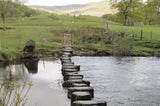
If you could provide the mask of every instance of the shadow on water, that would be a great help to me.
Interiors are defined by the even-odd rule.
[[[5,67],[9,65],[8,62],[0,62],[0,67]]]
[[[11,64],[7,62],[0,62],[0,78],[7,78],[11,80],[15,80],[15,81],[20,79],[21,80],[29,79],[27,78],[28,74],[26,73],[37,74],[38,72],[38,65],[39,59],[37,58],[33,59],[24,59],[20,61],[17,61]]]
[[[38,65],[39,59],[23,59],[22,62],[28,70],[29,73],[36,74],[38,71]]]

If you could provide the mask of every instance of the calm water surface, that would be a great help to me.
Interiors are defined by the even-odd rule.
[[[108,102],[108,106],[160,106],[160,59],[153,57],[129,57],[125,58],[103,57],[73,57],[72,59],[75,63],[76,64],[81,65],[81,73],[84,75],[85,79],[89,80],[94,88],[95,92],[95,98],[97,99],[104,100]]]
[[[39,61],[36,69],[38,69],[37,72],[35,70],[31,72],[23,64],[13,65],[10,66],[12,71],[12,77],[16,77],[17,79],[17,81],[31,81],[33,82],[33,86],[32,86],[30,91],[28,95],[27,96],[28,100],[25,106],[69,106],[70,101],[69,100],[66,95],[66,91],[62,88],[62,78],[63,78],[61,74],[61,62],[58,60],[54,60],[52,61]],[[8,67],[1,67],[0,70],[0,76],[6,77],[7,75],[7,71],[6,71]],[[30,72],[32,73],[29,73]]]

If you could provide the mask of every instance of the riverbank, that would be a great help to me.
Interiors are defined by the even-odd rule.
[[[31,39],[35,41],[36,43],[37,52],[39,52],[40,56],[55,56],[59,55],[63,41],[64,33],[69,33],[74,35],[73,40],[75,55],[90,56],[106,56],[110,55],[114,56],[115,55],[115,50],[121,47],[116,47],[119,42],[112,42],[109,35],[105,35],[104,33],[106,29],[104,26],[104,20],[99,17],[88,16],[82,15],[78,16],[66,15],[62,15],[43,13],[38,15],[30,17],[25,17],[17,19],[13,18],[9,18],[5,21],[7,21],[7,26],[11,27],[11,29],[4,31],[0,30],[0,38],[1,36],[0,45],[0,51],[7,56],[11,57],[15,59],[20,55],[26,42]],[[134,39],[130,39],[124,42],[125,45],[122,44],[122,46],[131,45],[131,49],[129,50],[129,54],[121,55],[124,56],[160,56],[160,45],[159,38],[160,40],[159,33],[160,33],[159,26],[150,26],[146,25],[142,26],[133,26],[131,27],[119,25],[112,22],[108,22],[111,33],[115,33],[113,37],[118,37],[119,33],[125,31],[125,34],[128,38],[131,34],[135,36],[130,36]],[[141,29],[143,29],[143,36],[140,35]],[[0,54],[0,61],[4,60]],[[117,51],[118,55],[121,52]],[[126,50],[125,48],[122,50]]]
[[[137,56],[144,57],[148,57],[152,56],[159,57],[160,55],[160,53],[155,50],[156,51],[152,50],[151,51],[149,50],[150,51],[145,50],[135,51],[130,52],[130,54],[122,55],[118,55],[114,54],[113,50],[104,50],[90,49],[83,49],[84,48],[77,50],[76,48],[75,51],[73,55],[76,56],[118,56],[123,57],[128,56],[139,57]]]

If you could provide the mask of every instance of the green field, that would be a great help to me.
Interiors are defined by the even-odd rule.
[[[20,52],[23,48],[25,44],[25,42],[31,39],[36,41],[38,50],[39,49],[47,49],[55,51],[59,50],[60,49],[58,48],[62,46],[63,34],[66,33],[73,33],[74,35],[74,41],[76,45],[77,48],[87,48],[94,49],[102,51],[106,50],[111,52],[113,48],[112,49],[112,44],[107,44],[100,41],[91,42],[83,41],[82,38],[89,35],[92,40],[92,37],[97,36],[99,32],[93,31],[97,29],[99,29],[96,31],[100,31],[105,29],[104,26],[104,21],[102,18],[90,16],[76,16],[62,15],[58,15],[46,13],[42,13],[42,14],[36,16],[20,18],[16,19],[17,18],[8,18],[7,22],[7,26],[13,28],[6,31],[4,31],[0,30],[0,46],[1,51],[5,53],[10,55],[13,54],[19,54]],[[125,31],[126,34],[129,35],[134,32],[135,37],[135,41],[133,41],[133,46],[132,53],[136,55],[149,55],[153,52],[159,53],[159,49],[160,43],[159,44],[160,38],[160,26],[139,26],[129,27],[120,25],[116,23],[110,22],[109,23],[109,29],[114,32]],[[139,41],[140,37],[140,31],[143,30],[143,39]],[[104,35],[100,35],[101,33],[100,32],[99,37]],[[1,19],[0,22],[2,22]]]

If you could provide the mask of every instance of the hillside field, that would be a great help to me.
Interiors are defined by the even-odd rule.
[[[103,19],[99,17],[89,16],[75,16],[59,15],[44,13],[39,15],[30,17],[26,17],[17,19],[9,18],[7,21],[7,26],[12,28],[5,31],[0,30],[0,50],[5,53],[10,55],[13,54],[19,54],[22,50],[26,42],[27,41],[31,39],[36,41],[37,47],[39,49],[55,51],[59,51],[59,49],[62,45],[63,37],[64,33],[70,33],[74,34],[74,40],[75,46],[77,49],[84,48],[89,49],[93,49],[97,51],[106,51],[110,54],[112,54],[112,50],[114,46],[112,43],[104,43],[100,41],[92,42],[88,42],[84,40],[85,35],[86,36],[90,36],[91,38],[98,35],[98,34],[96,33],[100,33],[99,36],[103,36],[101,32],[100,31],[104,31],[105,29],[104,21]],[[129,27],[120,25],[116,23],[111,22],[107,22],[109,23],[109,29],[114,32],[116,32],[123,31],[129,35],[134,32],[135,37],[132,46],[133,46],[132,51],[132,55],[146,55],[144,56],[153,55],[159,55],[160,39],[160,26],[139,26]],[[143,39],[139,41],[140,37],[141,30],[143,30]],[[94,31],[94,30],[98,29],[98,32]]]

